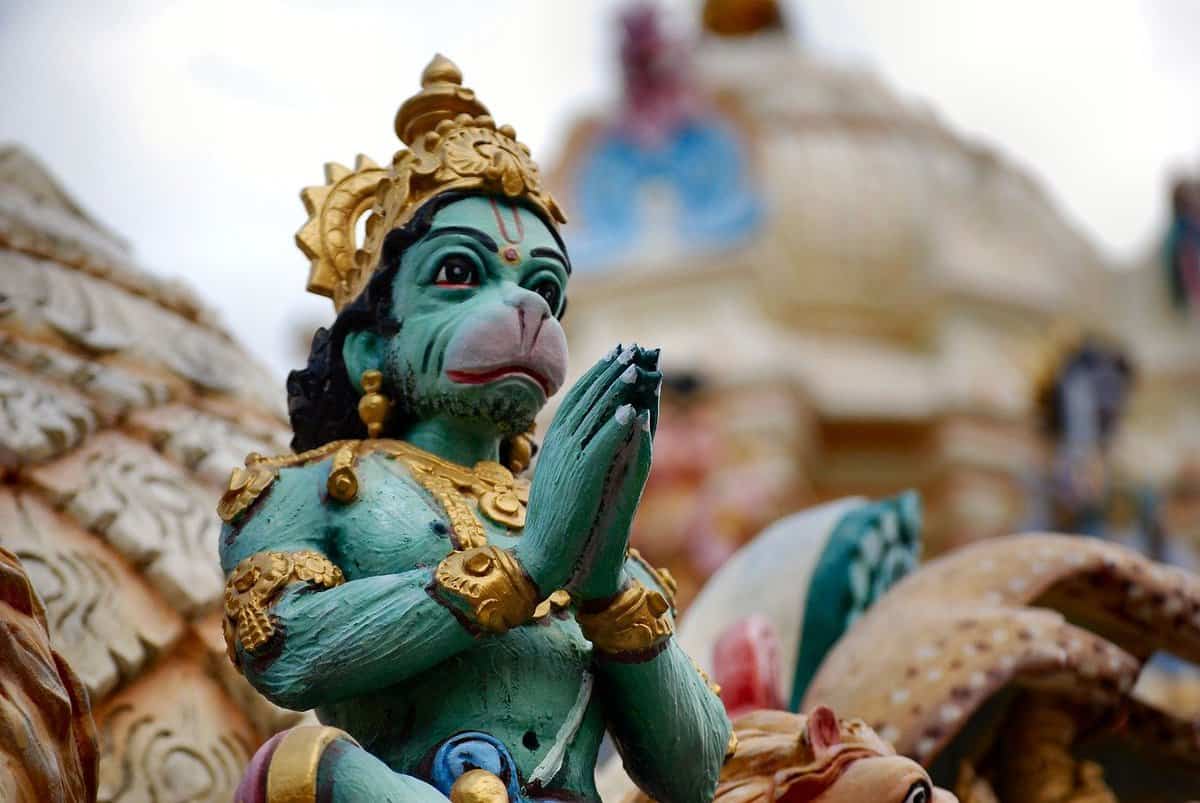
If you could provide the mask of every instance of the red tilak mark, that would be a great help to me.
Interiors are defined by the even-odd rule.
[[[517,234],[516,240],[509,232],[507,225],[504,220],[502,212],[497,202],[493,197],[488,199],[501,235],[506,242],[513,244],[518,244],[522,242],[525,234],[523,223],[520,213],[519,207],[513,206],[507,207],[511,210]]]
[[[515,247],[510,246],[503,249],[502,255],[505,260],[511,263],[515,263],[519,261],[519,253]]]

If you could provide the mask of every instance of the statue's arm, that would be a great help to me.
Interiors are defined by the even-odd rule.
[[[286,708],[303,710],[387,687],[430,668],[473,644],[473,637],[459,616],[431,595],[434,567],[417,567],[404,572],[322,584],[291,577],[266,608],[274,627],[269,638],[259,644],[237,629],[237,616],[229,618],[227,634],[244,675],[265,697]],[[317,554],[306,559],[311,563],[326,560],[332,568],[330,513],[316,492],[329,468],[317,465],[284,470],[264,498],[241,520],[225,525],[220,550],[223,567],[235,584],[240,567],[267,560],[273,555]],[[231,585],[235,609],[253,589],[240,593]]]
[[[666,635],[642,654],[608,653],[597,646],[595,653],[597,680],[604,706],[609,732],[624,762],[626,771],[639,787],[661,803],[708,803],[713,797],[724,760],[730,747],[732,728],[719,697],[673,635]],[[636,580],[648,589],[665,594],[657,579],[635,561],[629,560],[623,570],[624,580]]]

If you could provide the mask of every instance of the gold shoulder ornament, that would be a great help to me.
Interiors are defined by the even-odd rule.
[[[347,501],[357,494],[357,479],[355,475],[352,495],[344,477],[345,472],[336,472],[339,466],[353,468],[355,450],[359,441],[332,441],[315,449],[300,453],[269,458],[257,453],[247,454],[244,467],[237,467],[233,469],[225,491],[218,503],[217,509],[219,517],[226,523],[232,522],[252,504],[274,482],[282,468],[300,466],[325,459],[331,454],[338,453],[342,461],[335,460],[334,470],[328,483],[330,495],[341,501]]]

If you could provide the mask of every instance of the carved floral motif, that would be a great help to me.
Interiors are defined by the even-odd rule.
[[[97,428],[95,416],[84,401],[72,393],[37,380],[27,375],[0,364],[0,461],[9,465],[54,457],[79,444]]]
[[[53,497],[58,505],[111,543],[135,565],[144,567],[153,584],[183,613],[195,612],[219,598],[223,582],[216,555],[219,522],[211,514],[211,492],[195,483],[184,471],[138,442],[112,433],[102,433],[81,449],[59,461],[31,471],[32,481]]]
[[[99,541],[36,498],[26,493],[0,492],[0,541],[20,558],[43,599],[58,648],[65,655],[93,697],[99,701],[121,682],[137,676],[153,658],[173,645],[184,635],[184,624],[163,599],[142,584],[134,572]]]
[[[231,801],[243,769],[258,739],[243,715],[194,661],[179,657],[168,662],[98,708],[102,746],[99,803],[175,803],[179,801]]]

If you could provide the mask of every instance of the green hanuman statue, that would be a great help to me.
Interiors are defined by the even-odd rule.
[[[249,456],[221,500],[226,637],[231,658],[262,695],[289,709],[315,709],[323,726],[295,728],[268,741],[253,758],[238,794],[238,801],[597,802],[593,774],[602,738],[607,730],[635,783],[661,803],[703,803],[711,799],[734,740],[721,701],[673,638],[672,581],[628,549],[630,527],[650,466],[660,381],[657,350],[617,346],[567,392],[544,440],[532,481],[519,476],[531,461],[534,417],[565,381],[567,350],[561,325],[571,264],[556,227],[565,220],[510,126],[497,126],[451,62],[439,56],[424,71],[421,91],[403,104],[396,117],[396,133],[406,145],[385,169],[361,157],[353,169],[330,164],[326,184],[302,193],[311,218],[296,239],[312,262],[309,289],[333,298],[338,318],[315,335],[308,366],[288,377],[295,454],[284,457]],[[363,244],[358,248],[356,222],[369,211]]]

